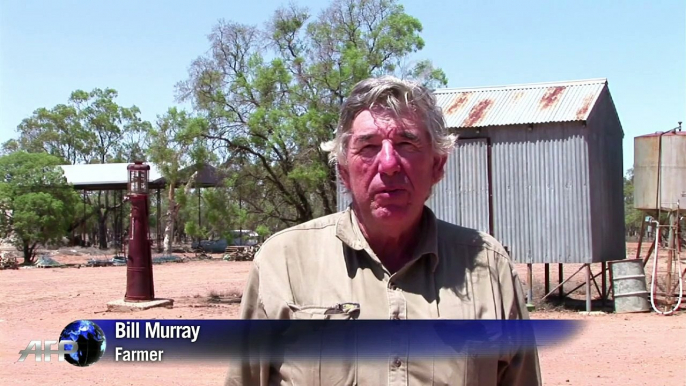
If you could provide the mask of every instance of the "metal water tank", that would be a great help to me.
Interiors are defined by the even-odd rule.
[[[675,210],[678,200],[681,211],[686,209],[686,132],[676,131],[677,132],[657,133],[635,137],[634,146],[634,207],[641,210]],[[660,200],[657,199],[659,191]]]

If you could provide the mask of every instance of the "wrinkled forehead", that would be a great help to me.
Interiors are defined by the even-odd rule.
[[[404,132],[412,132],[417,135],[424,130],[424,125],[414,114],[406,113],[396,113],[392,111],[379,109],[365,110],[358,114],[353,123],[351,133],[353,136],[364,135],[380,132],[388,132],[392,131],[397,133]]]

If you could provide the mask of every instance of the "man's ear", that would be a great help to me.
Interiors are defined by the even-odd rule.
[[[339,163],[336,163],[336,165],[338,172],[340,178],[344,185],[346,189],[346,190],[350,191],[349,176],[347,168]]]
[[[435,184],[442,180],[444,176],[445,172],[445,165],[447,161],[448,155],[440,155],[434,157],[433,170],[432,169],[433,179],[433,183]]]

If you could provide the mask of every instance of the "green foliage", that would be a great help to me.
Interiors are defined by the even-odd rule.
[[[266,238],[271,232],[267,226],[262,224],[261,224],[256,227],[255,232],[259,235],[262,240]]]
[[[149,123],[139,119],[140,111],[136,106],[128,107],[120,106],[114,101],[118,95],[115,89],[95,89],[90,92],[77,90],[72,93],[66,104],[59,104],[52,108],[40,108],[34,111],[31,117],[25,119],[16,127],[19,137],[3,144],[3,149],[6,154],[15,151],[22,150],[33,153],[45,152],[59,158],[63,164],[119,162],[133,161],[142,157],[141,139],[139,135],[149,127]]]
[[[241,221],[263,223],[274,220],[284,225],[299,223],[336,210],[335,170],[327,163],[327,154],[320,149],[320,144],[331,139],[337,124],[340,106],[355,83],[368,77],[391,73],[406,78],[413,78],[431,86],[447,84],[445,74],[424,59],[411,66],[403,65],[426,44],[419,35],[423,27],[417,19],[405,13],[403,7],[393,0],[335,0],[320,14],[314,17],[306,9],[293,5],[277,10],[264,28],[220,20],[209,36],[211,52],[193,62],[188,80],[177,85],[180,99],[193,102],[199,113],[206,117],[207,124],[194,133],[207,140],[207,146],[222,155],[221,163],[229,179],[240,184],[231,186],[226,193],[230,202],[241,201],[246,214]]]
[[[184,232],[189,236],[193,238],[197,238],[204,239],[208,237],[208,233],[206,229],[199,226],[198,222],[189,221],[185,223]]]
[[[58,157],[66,163],[74,163],[84,161],[84,158],[91,150],[87,131],[82,127],[78,111],[74,105],[60,104],[51,109],[41,108],[34,111],[33,116],[25,119],[21,122],[17,129],[20,134],[18,139],[7,142],[4,146],[6,152],[21,150],[32,152],[44,152]]]
[[[230,201],[227,188],[219,186],[220,187],[209,189],[203,189],[200,202],[198,204],[197,192],[193,192],[192,196],[183,198],[185,204],[182,207],[180,218],[183,222],[188,235],[194,237],[201,237],[213,239],[225,238],[228,240],[232,239],[231,230],[237,229],[240,223],[239,207],[239,203],[234,203]],[[198,210],[200,210],[200,216],[198,216]]]
[[[16,152],[0,157],[0,175],[5,176],[0,182],[0,209],[3,213],[0,217],[0,232],[3,237],[10,237],[14,245],[24,253],[24,264],[33,263],[36,246],[58,242],[64,236],[74,217],[76,208],[79,202],[79,197],[67,183],[59,166],[61,159],[45,153],[29,153],[22,151]]]
[[[203,119],[190,116],[187,112],[176,108],[170,108],[165,115],[159,117],[156,126],[147,128],[146,133],[147,154],[150,161],[156,164],[162,174],[169,183],[173,185],[178,183],[182,180],[187,179],[195,169],[196,164],[207,163],[211,157],[204,142],[197,134],[202,131],[206,124]]]

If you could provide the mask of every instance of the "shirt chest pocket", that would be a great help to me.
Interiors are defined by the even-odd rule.
[[[360,311],[360,305],[356,303],[339,303],[329,306],[309,305],[303,306],[290,303],[288,305],[291,311],[292,318],[295,320],[346,320],[357,319]]]
[[[318,323],[322,321],[343,321],[357,319],[360,309],[359,303],[339,303],[329,306],[288,304],[291,311],[291,319],[297,321],[293,326],[297,329],[292,333],[295,339],[289,340],[290,344],[285,347],[283,362],[281,366],[282,384],[309,385],[357,385],[357,376],[356,339],[353,332],[348,333],[332,332],[327,327],[327,323]]]

